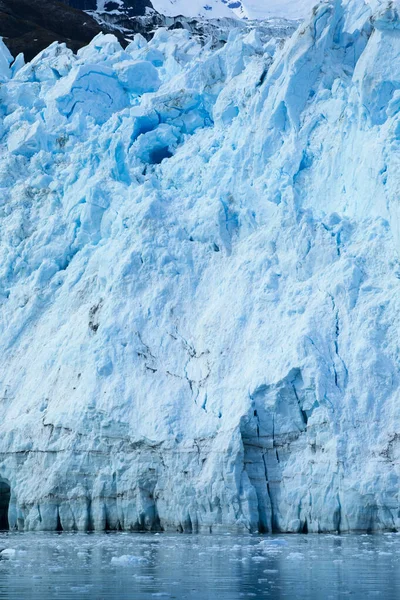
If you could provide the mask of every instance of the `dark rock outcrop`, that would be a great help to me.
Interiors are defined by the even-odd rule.
[[[153,8],[150,0],[123,0],[122,6],[119,1],[118,3],[112,0],[108,0],[104,5],[104,11],[108,12],[116,10],[122,11],[130,17],[135,16],[142,16],[146,14],[146,9]],[[97,0],[60,0],[64,3],[75,8],[86,11],[93,11],[97,10],[98,6]]]
[[[97,21],[82,11],[55,0],[0,0],[0,33],[13,56],[17,56],[20,51],[24,53],[26,60],[30,60],[39,52],[55,41],[64,42],[74,51],[88,44],[97,33],[111,31],[123,40],[123,36],[112,28],[108,28],[106,24],[99,25]],[[81,0],[83,4],[89,0]]]

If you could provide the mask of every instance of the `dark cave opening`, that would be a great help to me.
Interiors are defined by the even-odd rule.
[[[165,159],[171,158],[174,155],[169,151],[168,147],[155,147],[150,153],[149,158],[149,162],[154,165],[159,164]]]
[[[0,481],[0,530],[9,530],[9,521],[8,514],[10,501],[11,491],[10,487],[5,481]]]
[[[61,532],[63,531],[63,527],[62,526],[59,511],[58,509],[57,514],[57,519],[56,530],[57,532]]]

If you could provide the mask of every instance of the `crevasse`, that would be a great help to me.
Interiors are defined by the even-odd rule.
[[[100,36],[76,55],[55,43],[26,66],[21,55],[13,62],[3,43],[0,48],[0,348],[0,480],[9,501],[8,524],[21,530],[154,529],[313,532],[400,529],[399,472],[400,444],[399,389],[400,266],[399,261],[400,18],[394,4],[372,6],[355,0],[323,2],[291,38],[267,36],[264,30],[233,31],[223,49],[201,46],[188,32],[159,30],[149,44],[139,34],[124,51],[113,36]]]

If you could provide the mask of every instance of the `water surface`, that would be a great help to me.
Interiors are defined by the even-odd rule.
[[[198,600],[234,600],[238,598],[265,598],[299,600],[324,600],[350,598],[354,600],[376,597],[388,600],[398,600],[400,596],[400,534],[335,536],[326,535],[263,536],[156,534],[98,534],[2,533],[0,537],[0,550],[5,549],[0,556],[0,599],[26,600],[74,599],[107,600],[152,600],[156,598],[168,598]]]

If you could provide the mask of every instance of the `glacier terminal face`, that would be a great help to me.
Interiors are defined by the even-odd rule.
[[[159,29],[149,43],[140,34],[123,50],[114,35],[100,35],[76,54],[56,42],[27,64],[13,58],[0,43],[0,220],[0,479],[10,527],[26,530],[138,530],[303,532],[400,530],[399,469],[400,447],[399,384],[400,266],[399,262],[400,18],[393,4],[371,7],[360,0],[334,1],[322,3],[291,37],[235,29],[220,50],[199,43],[188,31]]]

